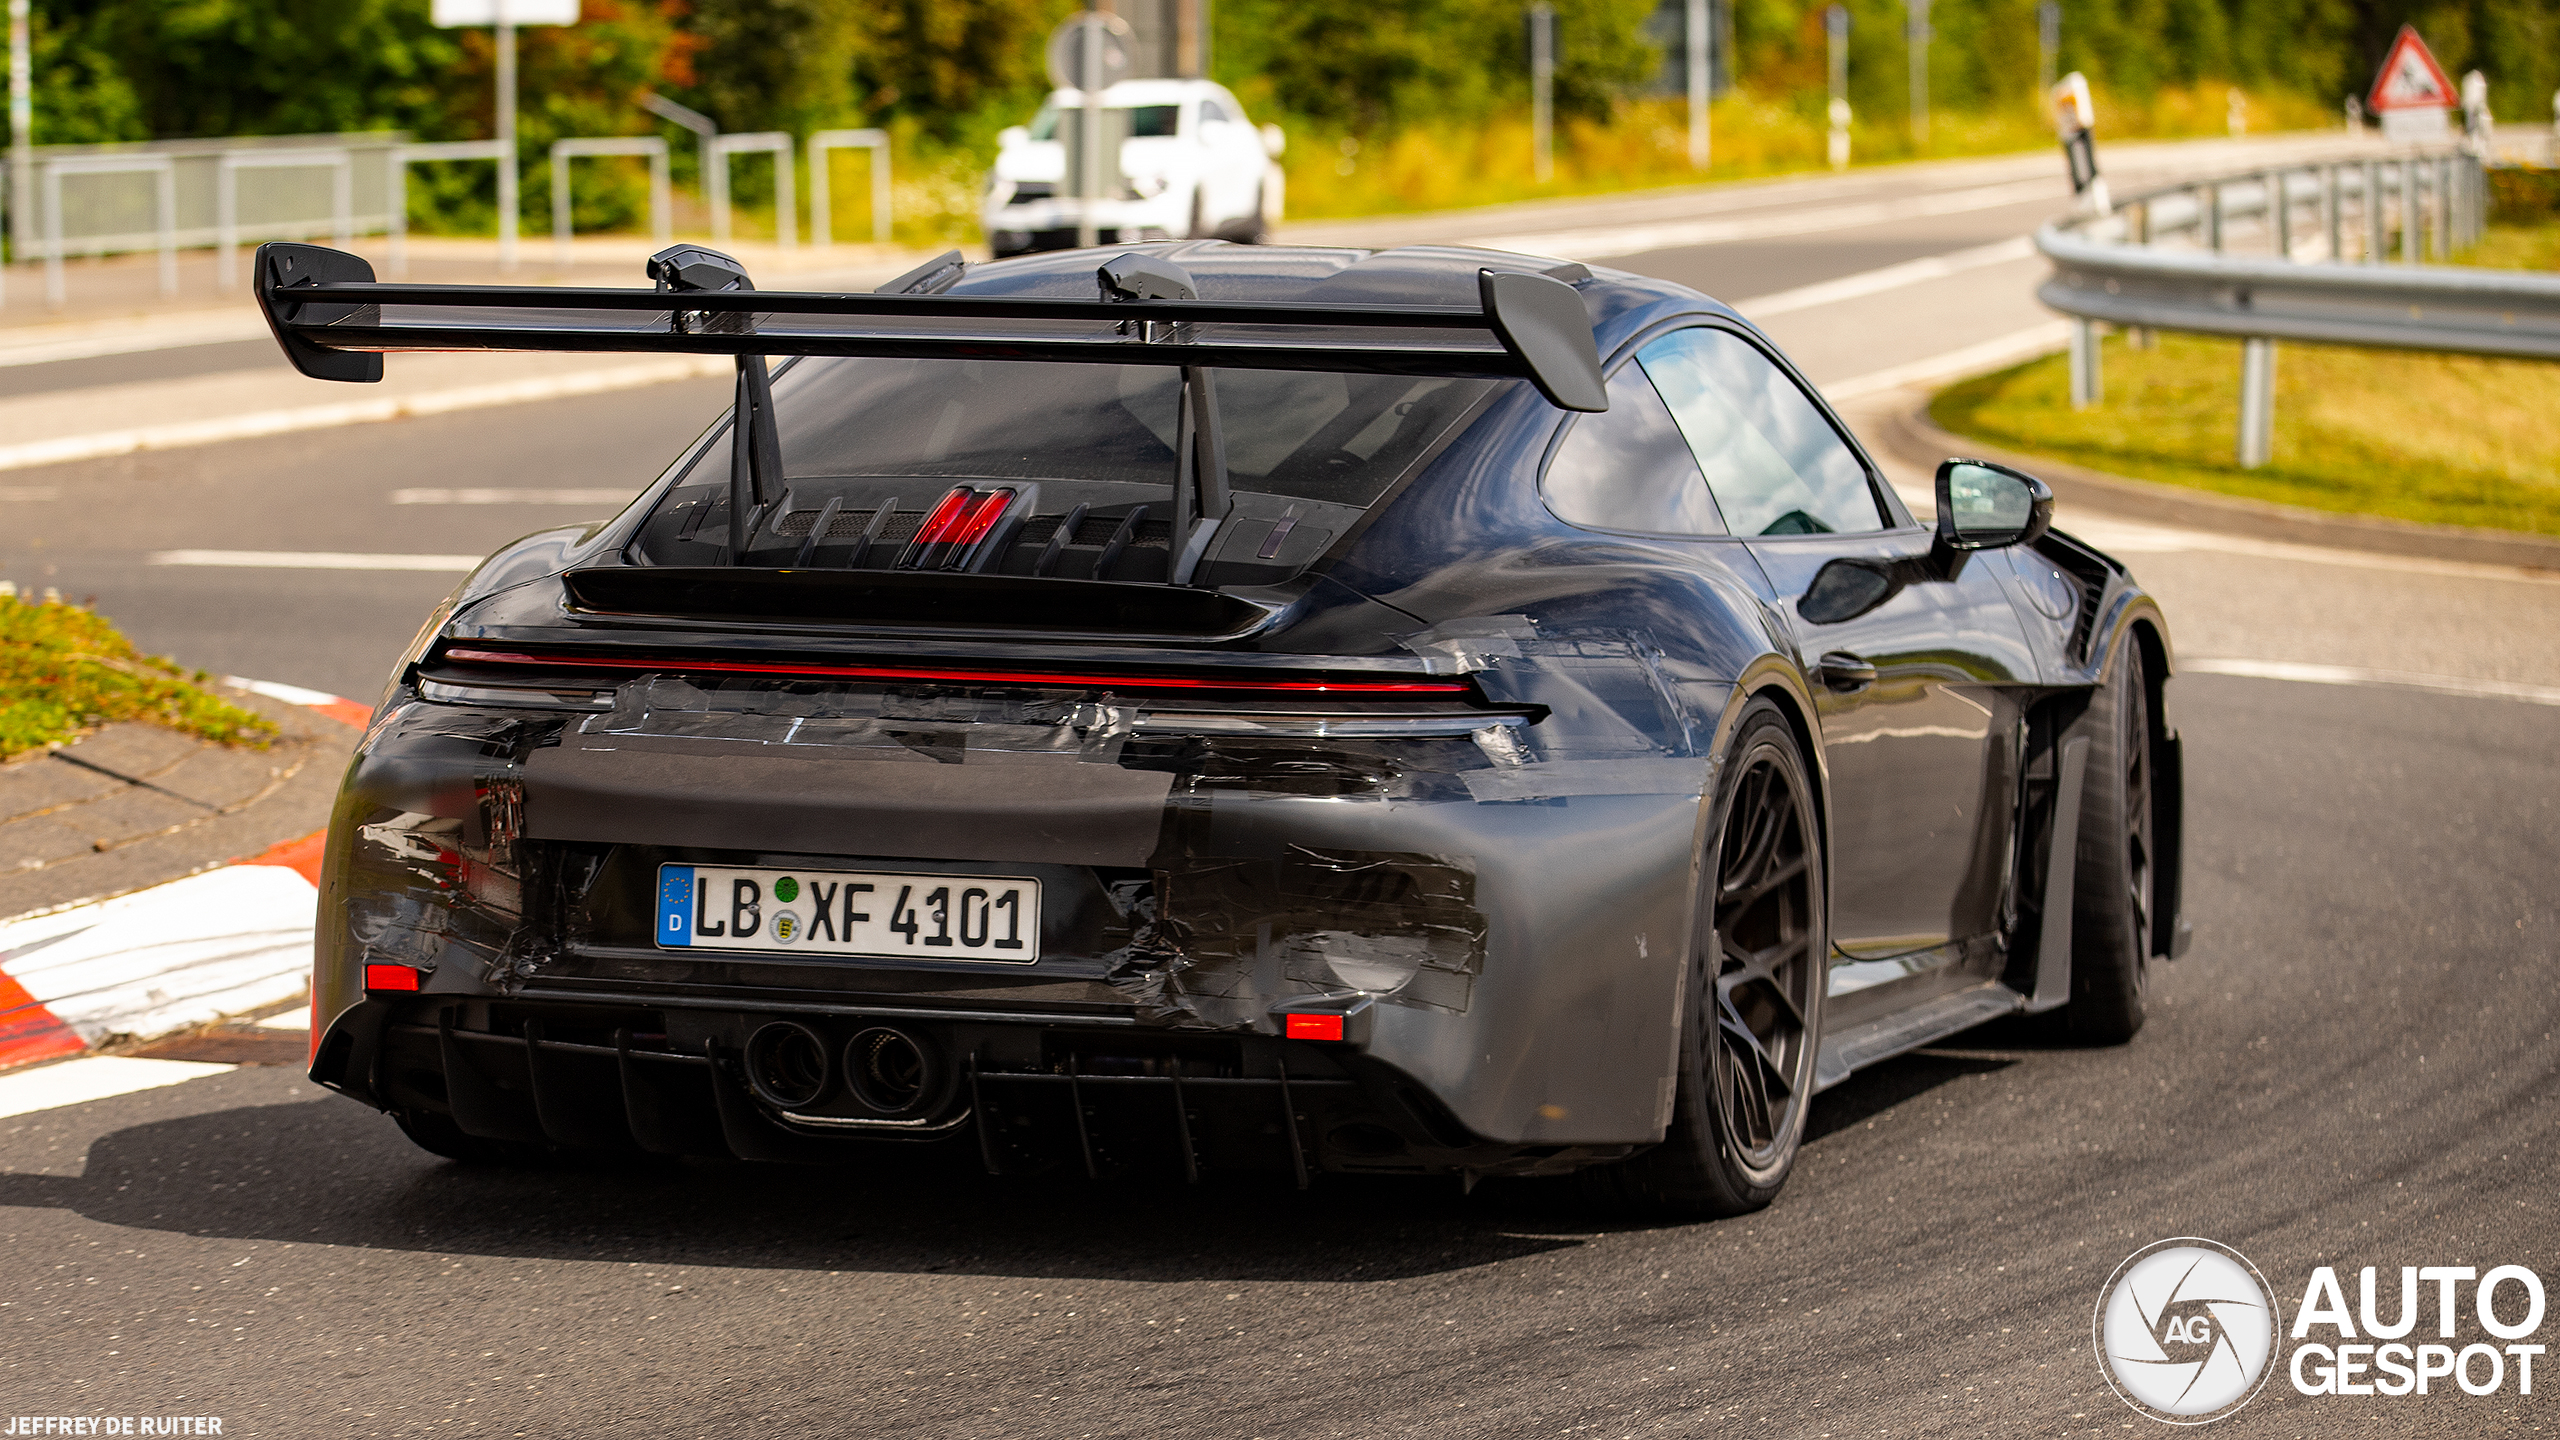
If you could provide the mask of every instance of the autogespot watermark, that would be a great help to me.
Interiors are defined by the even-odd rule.
[[[2533,1393],[2533,1364],[2546,1347],[2533,1341],[2545,1317],[2545,1290],[2537,1272],[2523,1266],[2398,1266],[2397,1303],[2385,1319],[2387,1269],[2368,1266],[2356,1272],[2357,1305],[2352,1309],[2334,1266],[2311,1270],[2288,1333],[2272,1287],[2246,1256],[2213,1240],[2185,1237],[2156,1242],[2125,1259],[2101,1290],[2093,1320],[2093,1338],[2101,1368],[2127,1405],[2163,1423],[2193,1425],[2225,1418],[2249,1402],[2280,1365],[2302,1396],[2413,1397]],[[2435,1343],[2419,1338],[2431,1318]],[[2484,1340],[2467,1333],[2473,1321]]]
[[[2093,1320],[2094,1341],[2103,1367],[2117,1393],[2139,1412],[2173,1424],[2200,1424],[2224,1417],[2248,1402],[2265,1380],[2281,1320],[2272,1293],[2254,1265],[2238,1252],[2211,1240],[2179,1237],[2143,1248],[2120,1265],[2101,1293]]]

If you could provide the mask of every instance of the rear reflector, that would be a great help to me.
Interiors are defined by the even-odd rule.
[[[1341,1041],[1344,1037],[1344,1017],[1340,1015],[1314,1014],[1287,1014],[1285,1018],[1285,1038],[1322,1041]]]
[[[441,660],[459,665],[538,666],[550,669],[652,671],[679,674],[725,674],[868,680],[914,680],[948,683],[1031,685],[1128,690],[1189,690],[1302,693],[1353,696],[1378,695],[1468,695],[1468,684],[1445,681],[1381,681],[1334,679],[1267,679],[866,665],[835,665],[708,659],[485,650],[474,647],[453,647],[442,652]]]
[[[365,967],[365,985],[369,991],[390,991],[415,992],[420,990],[420,973],[410,967],[386,964],[370,964]]]

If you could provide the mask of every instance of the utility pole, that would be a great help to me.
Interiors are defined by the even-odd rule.
[[[1929,141],[1928,62],[1930,0],[1906,0],[1906,24],[1909,59],[1909,96],[1911,141],[1915,150],[1926,151]]]
[[[8,0],[9,67],[8,72],[8,115],[11,128],[10,173],[10,237],[13,259],[26,260],[35,228],[33,221],[33,193],[31,62],[29,0]]]
[[[499,264],[502,272],[513,272],[517,265],[519,207],[516,135],[516,35],[509,0],[498,0],[495,31],[497,69],[496,128],[501,151],[497,180],[499,219]]]
[[[1689,161],[1694,168],[1705,169],[1711,164],[1711,121],[1709,109],[1713,94],[1710,69],[1709,0],[1686,0],[1684,35],[1689,127],[1688,142]]]
[[[2059,0],[2041,0],[2037,8],[2039,44],[2038,77],[2038,97],[2049,95],[2056,81],[2062,12]]]
[[[1175,72],[1178,78],[1191,79],[1205,78],[1208,72],[1203,17],[1204,0],[1173,0],[1175,39]]]
[[[1844,4],[1832,3],[1826,11],[1829,89],[1828,117],[1829,121],[1828,160],[1834,170],[1846,169],[1850,157],[1850,125],[1852,117],[1847,84],[1849,13]]]
[[[1103,161],[1103,28],[1097,23],[1085,26],[1080,33],[1078,85],[1084,120],[1079,137],[1083,185],[1079,203],[1078,246],[1090,249],[1099,243],[1097,211],[1101,194],[1101,169]],[[1094,0],[1087,0],[1088,11],[1105,8]]]
[[[1543,1],[1529,6],[1531,65],[1533,88],[1533,167],[1536,183],[1545,184],[1552,180],[1552,98],[1554,59],[1554,8]]]

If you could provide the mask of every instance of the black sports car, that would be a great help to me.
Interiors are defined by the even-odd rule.
[[[467,1159],[593,1148],[798,1162],[894,1158],[884,1141],[960,1146],[995,1171],[1587,1173],[1624,1197],[1696,1213],[1765,1205],[1789,1174],[1812,1095],[1860,1067],[2002,1014],[2048,1010],[2088,1041],[2122,1041],[2142,1024],[2147,967],[2179,950],[2180,752],[2162,703],[2172,660],[2163,616],[2117,562],[2050,528],[2051,492],[2025,475],[1957,459],[1939,470],[1935,526],[1919,524],[1814,390],[1747,321],[1679,285],[1492,251],[1262,248],[1199,242],[926,267],[872,295],[758,292],[726,256],[682,246],[651,260],[656,290],[379,285],[355,256],[284,243],[260,251],[259,300],[306,375],[363,381],[397,348],[655,350],[738,355],[737,404],[612,521],[532,534],[493,555],[430,619],[400,663],[348,775],[329,839],[315,977],[315,1081],[387,1111],[423,1147]]]

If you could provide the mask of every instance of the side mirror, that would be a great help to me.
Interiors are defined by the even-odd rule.
[[[2022,472],[1984,461],[1951,457],[1939,466],[1935,476],[1937,550],[1959,554],[2031,543],[2051,527],[2054,498],[2047,484]]]
[[[1266,123],[1258,129],[1264,149],[1268,157],[1275,160],[1280,158],[1284,153],[1286,140],[1285,134],[1279,125]]]
[[[997,138],[1000,151],[1011,149],[1029,142],[1030,133],[1027,127],[1016,125],[1005,127],[998,132]]]

